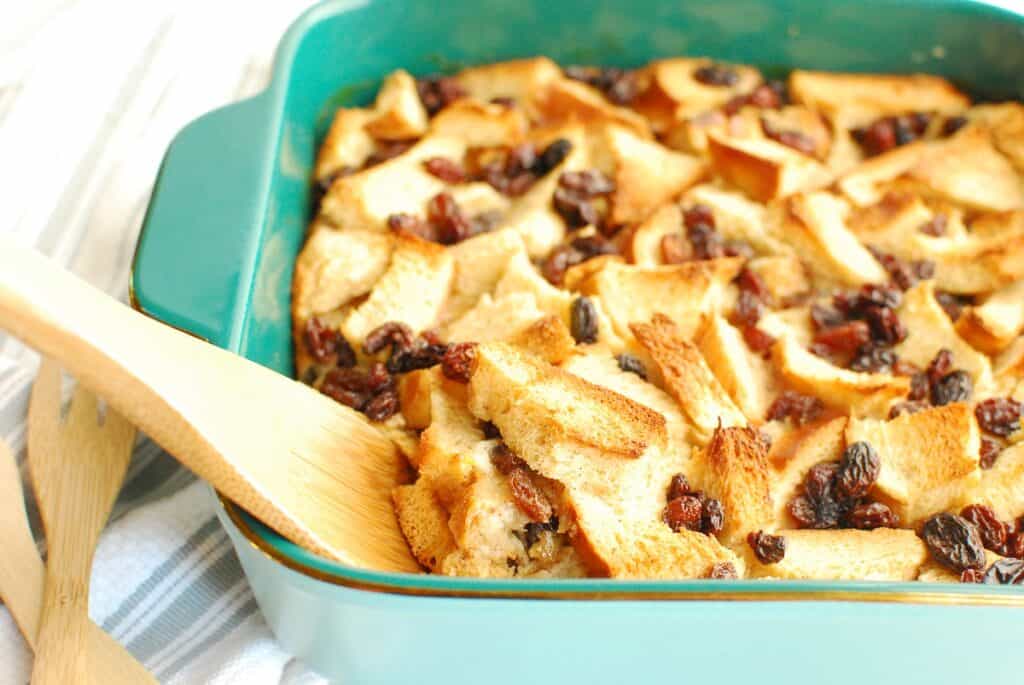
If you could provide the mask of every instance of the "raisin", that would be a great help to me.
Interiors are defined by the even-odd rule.
[[[959,115],[957,116],[949,117],[943,122],[942,131],[942,136],[951,136],[965,126],[968,122],[966,117]]]
[[[620,105],[628,104],[636,97],[639,87],[635,74],[631,71],[610,67],[569,66],[564,70],[568,78],[586,83],[599,90],[611,101]]]
[[[553,515],[547,522],[528,522],[524,528],[524,546],[528,550],[541,541],[548,535],[558,530],[558,517]]]
[[[817,146],[814,140],[809,136],[798,131],[786,130],[782,130],[770,124],[766,119],[762,118],[761,125],[763,131],[766,137],[783,145],[791,148],[808,156],[815,157],[817,152]]]
[[[816,465],[809,470],[803,482],[803,492],[790,502],[790,512],[802,527],[818,529],[838,528],[844,509],[839,501],[836,490],[836,481],[839,465],[834,462],[824,462]]]
[[[872,530],[878,528],[894,528],[898,526],[899,520],[895,513],[885,504],[876,502],[858,504],[846,515],[845,522],[851,528],[863,530]]]
[[[893,283],[903,291],[910,289],[920,280],[930,278],[934,271],[934,263],[925,261],[906,262],[890,254],[885,253],[873,247],[868,247],[871,253],[883,267],[889,275]]]
[[[989,584],[999,584],[1003,585],[1016,584],[1024,584],[1024,560],[1018,559],[1001,559],[994,562],[985,573],[983,578],[983,582]]]
[[[958,370],[950,373],[940,379],[931,389],[931,400],[933,405],[942,406],[956,402],[964,402],[969,400],[973,391],[973,384],[970,377],[965,371]]]
[[[687,227],[687,237],[693,248],[693,258],[700,260],[715,259],[725,256],[724,243],[720,234],[712,227],[706,224],[697,224]]]
[[[924,234],[935,237],[940,237],[946,234],[948,222],[948,217],[944,214],[935,214],[934,217],[920,226],[917,230]]]
[[[620,369],[625,372],[633,373],[645,380],[648,378],[646,368],[644,364],[640,359],[633,355],[628,353],[623,353],[616,356],[616,360]]]
[[[1024,532],[1018,532],[1009,535],[1005,544],[1001,552],[1003,556],[1017,558],[1024,558]]]
[[[396,387],[395,380],[388,370],[385,364],[378,362],[374,362],[367,371],[365,377],[365,387],[368,392],[377,393],[387,390],[392,390]]]
[[[432,75],[416,80],[416,86],[420,99],[428,114],[432,116],[457,99],[466,95],[465,90],[453,78],[436,75]]]
[[[554,193],[552,202],[555,209],[569,228],[577,228],[589,225],[597,226],[600,222],[600,217],[596,207],[588,197],[579,192],[560,187]]]
[[[314,316],[308,319],[304,333],[304,342],[307,350],[317,363],[328,363],[338,351],[339,338],[347,347],[347,343],[339,336],[337,330],[327,327],[319,318]],[[350,364],[342,364],[342,366],[350,366]]]
[[[990,507],[980,504],[974,504],[963,508],[960,512],[960,516],[976,527],[979,533],[983,546],[987,549],[997,552],[1003,548],[1010,533],[1009,526],[999,520],[998,516]]]
[[[576,191],[588,197],[607,194],[615,191],[615,183],[599,170],[592,169],[581,171],[564,171],[559,178],[559,186],[567,189]]]
[[[571,334],[577,343],[595,343],[598,338],[598,326],[597,313],[592,301],[588,297],[577,297],[572,303],[570,312]]]
[[[504,442],[499,442],[491,448],[489,455],[490,461],[499,472],[504,475],[508,475],[514,470],[527,468],[525,462],[515,455]]]
[[[968,584],[978,584],[984,582],[984,574],[982,571],[975,569],[966,569],[960,573],[960,582]]]
[[[698,203],[683,211],[683,220],[685,228],[692,228],[699,225],[703,225],[713,228],[716,226],[715,220],[712,209],[707,205]]]
[[[908,399],[912,401],[922,401],[927,399],[929,394],[929,381],[927,372],[916,372],[911,377],[910,389],[908,393]]]
[[[936,291],[935,296],[936,300],[950,319],[955,323],[962,314],[963,308],[973,302],[972,298],[943,291]]]
[[[855,499],[865,496],[878,478],[881,467],[879,456],[875,450],[868,442],[858,441],[846,447],[842,455],[836,479],[836,485],[837,491],[840,495],[849,499]]]
[[[370,392],[367,380],[368,376],[366,370],[359,368],[334,368],[327,372],[324,379],[324,383],[345,390],[361,393],[366,393]]]
[[[387,369],[390,373],[397,374],[407,373],[416,370],[428,368],[435,366],[441,362],[447,350],[447,345],[430,344],[418,339],[410,348],[393,353],[387,361]]]
[[[987,432],[1000,437],[1007,437],[1021,429],[1021,422],[1022,404],[1010,398],[991,398],[978,403],[975,409],[975,415],[980,427]]]
[[[565,273],[569,267],[580,262],[580,255],[570,246],[563,245],[555,248],[545,259],[541,265],[541,271],[546,280],[555,285],[561,285],[564,280]]]
[[[854,371],[872,373],[891,373],[898,360],[896,353],[891,348],[875,343],[867,343],[860,348],[850,363],[849,368]]]
[[[481,424],[481,430],[486,440],[487,439],[495,439],[501,437],[500,431],[496,425],[490,421],[486,421]]]
[[[874,307],[893,309],[898,308],[902,301],[902,295],[898,288],[888,285],[867,284],[860,289],[850,304],[849,312],[851,316],[866,317],[867,308]]]
[[[364,342],[363,349],[366,354],[375,354],[390,346],[392,355],[410,349],[413,342],[413,332],[407,325],[401,322],[392,321],[380,325],[369,333]]]
[[[329,382],[325,379],[320,388],[320,392],[329,397],[342,404],[358,411],[362,411],[368,400],[368,396],[364,394],[339,387]]]
[[[913,414],[924,410],[929,407],[928,403],[923,401],[908,401],[895,404],[891,407],[887,418],[891,420],[905,414]]]
[[[682,473],[677,473],[672,477],[667,494],[667,500],[672,500],[692,493],[687,477]]]
[[[515,108],[517,106],[517,102],[514,98],[507,96],[498,96],[490,99],[489,103],[499,105],[509,109]]]
[[[455,244],[471,236],[471,225],[469,220],[464,214],[452,195],[446,192],[442,192],[433,197],[427,205],[427,214],[429,222],[434,225],[437,231],[438,242],[448,245]]]
[[[870,327],[872,338],[877,341],[889,345],[894,345],[904,340],[908,333],[905,327],[900,321],[894,309],[890,307],[878,306],[869,306],[863,311]]]
[[[866,322],[858,320],[826,328],[818,331],[813,340],[813,344],[832,354],[852,354],[866,344],[871,338],[871,330]]]
[[[763,301],[752,292],[747,290],[741,290],[738,296],[732,319],[735,324],[739,326],[755,326],[763,314],[765,307]]]
[[[749,104],[759,108],[772,109],[778,109],[788,102],[788,95],[786,86],[784,82],[773,80],[758,86],[749,94],[748,99]]]
[[[845,317],[839,310],[834,307],[814,303],[811,307],[810,314],[813,327],[817,331],[822,331],[843,324]]]
[[[432,175],[448,183],[456,184],[464,182],[467,178],[466,173],[460,164],[448,158],[442,157],[433,157],[424,162],[425,169]]]
[[[388,216],[387,221],[388,228],[397,233],[408,233],[416,236],[422,239],[434,242],[437,242],[437,233],[434,227],[419,217],[404,213],[396,213]]]
[[[969,568],[983,569],[986,559],[984,550],[978,530],[962,517],[947,513],[941,513],[933,516],[926,521],[920,534],[934,559],[948,569],[959,572]]]
[[[407,141],[380,142],[373,153],[364,162],[364,168],[370,168],[394,158],[402,154],[412,146],[412,142]]]
[[[665,234],[660,241],[660,246],[663,264],[678,264],[687,261],[689,251],[685,242],[681,234]]]
[[[770,351],[776,340],[773,336],[766,332],[756,326],[744,326],[741,330],[745,342],[750,350],[765,357],[769,355]]]
[[[607,239],[600,235],[595,234],[575,238],[571,243],[571,247],[578,252],[581,257],[581,261],[585,261],[601,255],[617,254],[617,247]]]
[[[690,530],[697,531],[701,529],[703,508],[700,499],[693,495],[686,495],[670,500],[663,511],[663,521],[675,532],[684,528]]]
[[[708,579],[738,579],[738,573],[734,565],[730,562],[718,562],[713,564],[708,574]]]
[[[708,498],[703,501],[701,524],[700,529],[703,533],[714,536],[720,534],[724,527],[725,514],[723,505],[720,500],[712,498]]]
[[[873,156],[887,152],[898,145],[895,122],[892,118],[883,118],[864,128],[854,129],[851,133],[856,141],[861,145],[868,156]]]
[[[763,564],[774,564],[782,561],[785,555],[786,547],[786,541],[783,536],[767,534],[760,530],[748,534],[747,541],[759,561]]]
[[[546,522],[551,519],[554,513],[552,505],[542,491],[536,486],[529,471],[523,468],[513,468],[507,476],[513,499],[521,512],[534,522]]]
[[[462,383],[468,383],[472,375],[476,353],[476,343],[455,343],[448,346],[440,362],[443,375],[447,378]]]
[[[995,463],[1003,448],[1000,443],[987,437],[982,437],[979,455],[979,467],[986,470],[992,468]]]
[[[394,390],[381,392],[368,401],[363,410],[366,416],[372,421],[383,421],[394,415],[399,409],[399,398],[396,392]]]
[[[733,69],[727,66],[715,63],[711,63],[700,67],[695,70],[694,75],[695,80],[705,85],[721,87],[730,87],[736,84],[739,80],[739,74]]]
[[[817,419],[825,409],[822,401],[815,397],[787,390],[783,392],[773,401],[768,410],[766,416],[767,421],[783,420],[790,419],[798,427]]]
[[[563,138],[559,138],[554,141],[543,150],[533,165],[531,170],[539,176],[545,175],[562,163],[571,151],[573,146],[569,140]]]
[[[952,352],[946,348],[942,348],[936,354],[930,362],[926,370],[927,379],[929,386],[933,386],[943,377],[953,370],[953,363]]]

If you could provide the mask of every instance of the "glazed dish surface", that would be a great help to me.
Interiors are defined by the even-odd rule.
[[[292,309],[298,377],[376,422],[408,458],[412,476],[394,492],[395,511],[414,555],[432,573],[486,577],[741,578],[913,580],[1010,584],[1024,582],[1024,336],[1024,105],[976,103],[941,77],[792,72],[785,81],[767,81],[756,68],[697,58],[664,59],[635,70],[559,66],[544,57],[468,68],[452,76],[417,79],[402,70],[387,76],[372,107],[338,109],[315,164],[316,204],[306,243],[295,264]]]

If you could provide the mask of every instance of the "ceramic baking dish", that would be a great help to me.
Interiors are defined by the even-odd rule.
[[[260,95],[201,117],[177,135],[164,161],[141,236],[133,274],[133,301],[143,312],[290,375],[289,289],[293,263],[308,219],[310,169],[321,137],[337,105],[368,102],[383,74],[401,66],[419,75],[464,65],[544,53],[564,63],[637,65],[657,56],[690,54],[754,63],[770,74],[796,66],[843,70],[898,72],[926,71],[945,75],[980,97],[1024,97],[1024,16],[978,2],[854,0],[836,2],[745,0],[554,2],[550,0],[420,3],[341,0],[312,8],[290,28],[279,46],[272,83]],[[321,672],[346,683],[653,682],[660,678],[698,682],[790,682],[806,676],[814,683],[1020,681],[1014,650],[1024,627],[1024,590],[1018,588],[904,583],[731,581],[627,582],[600,580],[562,581],[500,581],[381,573],[344,567],[295,548],[226,501],[219,511],[264,613],[281,643]]]

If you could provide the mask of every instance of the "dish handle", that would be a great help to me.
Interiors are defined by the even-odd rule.
[[[132,268],[130,294],[133,306],[158,319],[196,335],[222,347],[232,348],[233,317],[245,310],[237,305],[258,247],[272,169],[274,139],[270,132],[271,108],[266,92],[255,97],[214,110],[191,122],[176,135],[163,159],[140,235]]]

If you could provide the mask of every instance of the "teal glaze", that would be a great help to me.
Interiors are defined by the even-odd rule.
[[[337,106],[369,101],[381,76],[399,66],[420,74],[469,64],[545,53],[560,61],[636,65],[656,56],[700,54],[753,63],[779,75],[791,67],[942,74],[983,98],[1021,98],[1024,93],[1024,17],[977,2],[948,0],[843,0],[838,2],[741,0],[555,2],[536,0],[428,3],[328,1],[308,11],[288,30],[279,48],[272,82],[262,95],[202,116],[177,135],[164,160],[138,249],[132,284],[138,305],[150,314],[279,371],[290,374],[289,283],[307,219],[308,178],[318,142]],[[717,586],[745,595],[785,590],[807,595],[829,588],[855,593],[955,592],[1016,594],[1019,589],[889,583],[735,582],[502,581],[385,574],[353,569],[310,555],[251,520],[250,525],[278,552],[347,581],[423,591],[562,591],[569,597],[629,591],[636,601],[456,599],[369,592],[318,581],[283,567],[251,545],[221,512],[262,608],[281,642],[316,668],[347,683],[464,682],[648,682],[660,677],[722,682],[742,679],[843,683],[889,682],[897,672],[905,682],[978,682],[991,678],[1020,679],[1012,658],[965,658],[963,654],[1010,654],[1011,640],[1024,629],[1024,611],[1007,608],[808,601],[676,602],[642,598],[653,594],[701,592]],[[852,642],[871,649],[853,665],[845,645]]]

